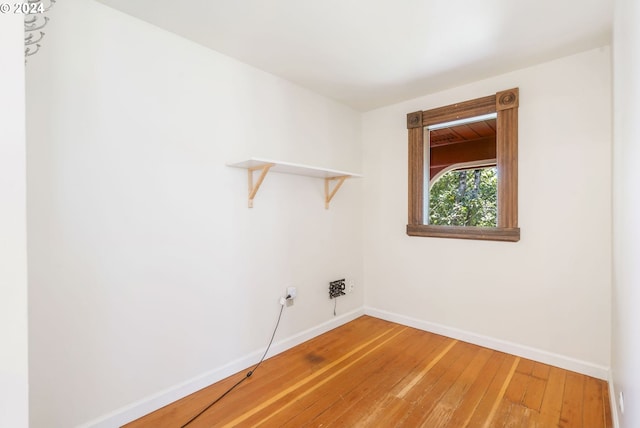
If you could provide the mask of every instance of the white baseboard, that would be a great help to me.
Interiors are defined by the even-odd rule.
[[[365,306],[364,311],[367,315],[452,338],[477,345],[536,361],[604,380],[609,380],[609,368],[588,362],[523,345],[473,333],[439,324],[421,320]]]
[[[257,363],[264,350],[258,350],[248,355],[180,384],[169,388],[131,404],[94,420],[81,425],[76,428],[110,428],[119,427],[143,416],[242,370],[246,369]],[[333,318],[319,325],[273,344],[266,357],[271,357],[287,350],[297,345],[364,315],[364,309],[360,308]]]
[[[612,420],[613,428],[620,428],[620,423],[619,419],[617,398],[613,380],[613,374],[610,370],[608,379],[609,391],[610,403],[612,416]]]

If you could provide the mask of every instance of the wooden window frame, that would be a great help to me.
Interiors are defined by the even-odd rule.
[[[517,242],[520,238],[520,230],[518,226],[518,118],[519,92],[518,88],[498,92],[493,95],[425,111],[419,111],[407,114],[409,156],[408,205],[408,222],[406,232],[410,236],[452,238]],[[498,180],[498,202],[497,227],[493,228],[481,227],[428,225],[424,224],[424,200],[425,184],[424,128],[433,125],[454,120],[470,118],[491,113],[497,113],[496,145]]]

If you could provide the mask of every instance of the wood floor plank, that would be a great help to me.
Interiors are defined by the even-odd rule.
[[[483,426],[485,427],[490,426],[496,423],[494,417],[495,419],[496,410],[502,407],[500,403],[513,402],[504,396],[511,383],[520,359],[519,357],[515,357],[512,365],[495,399],[495,402],[492,407],[486,418]],[[500,421],[504,418],[499,418]]]
[[[388,351],[387,347],[400,344],[407,338],[400,335],[380,348],[373,350],[365,355],[361,361],[350,369],[336,374],[332,381],[340,385],[339,394],[336,390],[335,384],[328,382],[317,387],[313,394],[296,395],[286,408],[280,403],[274,403],[275,409],[265,409],[266,415],[259,415],[255,418],[247,419],[247,423],[251,423],[251,426],[273,426],[284,427],[288,426],[297,427],[302,425],[328,409],[339,411],[341,406],[344,405],[343,394],[356,388],[362,383],[371,378],[378,378],[379,371],[387,369],[394,359],[394,354]]]
[[[516,370],[509,384],[505,394],[505,397],[515,404],[519,404],[523,401],[526,391],[529,378],[529,375],[520,372]]]
[[[567,372],[559,368],[551,367],[549,372],[549,376],[546,385],[540,410],[541,415],[540,419],[543,426],[554,427],[558,427],[560,420],[562,405],[562,401],[564,394],[566,375]]]
[[[471,360],[472,356],[467,354],[468,349],[464,344],[456,341],[449,351],[445,354],[446,358],[441,358],[435,364],[429,363],[430,369],[424,376],[416,376],[417,382],[411,382],[411,388],[398,394],[398,399],[402,400],[403,406],[397,406],[394,412],[381,412],[374,417],[386,426],[396,420],[397,426],[420,426],[427,414],[435,405],[444,392],[446,383],[455,379],[461,372],[460,368],[467,362]],[[460,359],[465,359],[461,364]]]
[[[450,339],[444,339],[438,347],[434,347],[431,352],[424,352],[423,356],[413,367],[398,378],[398,382],[384,395],[379,395],[371,399],[363,397],[358,401],[358,405],[352,411],[337,418],[333,421],[332,425],[341,426],[349,426],[353,424],[366,424],[373,421],[378,420],[385,415],[394,414],[405,414],[408,410],[410,406],[407,401],[400,397],[407,388],[407,385],[413,385],[416,379],[424,377],[429,371],[425,369],[431,368],[440,361],[457,342]]]
[[[527,382],[525,394],[523,398],[521,403],[527,408],[532,410],[536,412],[540,412],[540,410],[547,382],[545,380],[532,376],[530,376]]]
[[[583,412],[582,418],[584,426],[600,426],[604,425],[605,412],[603,404],[603,395],[602,386],[604,382],[590,377],[586,377],[584,385]]]
[[[506,388],[515,369],[515,364],[517,364],[517,357],[505,354],[503,354],[503,359],[495,375],[473,413],[468,420],[467,426],[474,427],[484,427],[487,423],[491,424],[490,417],[493,418],[503,398]]]
[[[551,366],[539,362],[535,362],[533,370],[531,374],[534,377],[541,378],[539,379],[547,380],[550,372]]]
[[[477,353],[458,378],[450,385],[448,389],[422,424],[422,426],[428,427],[445,426],[449,425],[451,419],[454,413],[462,403],[469,389],[477,379],[479,375],[493,353],[491,350],[480,348]]]
[[[540,413],[534,410],[525,407],[524,413],[522,421],[522,428],[546,428],[540,425]]]
[[[605,381],[602,387],[603,395],[604,419],[605,419],[604,424],[605,428],[613,428],[613,422],[611,412],[609,386]]]
[[[505,420],[503,426],[505,428],[522,428],[527,425],[528,416],[527,412],[530,411],[523,406],[517,403],[511,402],[511,409],[508,416]]]
[[[350,426],[356,424],[364,424],[387,417],[400,418],[409,412],[415,400],[407,399],[407,395],[413,394],[417,379],[424,382],[425,378],[434,382],[447,370],[438,365],[446,355],[448,361],[460,355],[460,351],[454,347],[458,341],[447,339],[440,346],[429,353],[427,358],[423,359],[420,364],[407,371],[404,376],[387,395],[373,400],[365,400],[360,402],[360,408],[365,411],[364,418],[361,412],[350,412],[333,421],[336,426]],[[366,411],[367,408],[373,410]],[[408,385],[412,388],[407,389]]]
[[[532,374],[533,371],[536,364],[537,363],[533,361],[525,358],[521,358],[520,362],[516,370],[517,372],[528,376]]]
[[[559,427],[566,428],[583,427],[583,423],[582,419],[583,413],[583,399],[584,381],[585,377],[576,373],[571,372],[567,372],[566,377],[562,407]]]
[[[520,404],[512,403],[511,411],[508,417],[504,422],[504,428],[549,428],[540,425],[540,413]]]
[[[479,427],[488,428],[504,428],[505,424],[510,420],[511,411],[515,405],[512,401],[508,399],[503,397],[498,401],[494,411],[491,413],[491,417],[485,416],[486,420],[482,425],[478,425]]]
[[[402,421],[402,425],[409,427],[423,426],[436,406],[441,401],[451,385],[457,381],[474,358],[481,348],[466,343],[458,342],[455,347],[462,349],[461,354],[444,372],[435,383],[425,379],[421,380],[407,395],[406,400],[413,396],[416,400],[406,418]],[[391,422],[388,414],[381,418],[382,423]],[[415,391],[418,394],[411,394]]]
[[[264,361],[255,373],[186,428],[225,427],[364,427],[414,427],[443,428],[482,427],[545,428],[564,427],[611,428],[608,387],[606,382],[543,364],[370,317],[365,316]],[[129,424],[126,428],[179,428],[246,375],[247,369]]]
[[[492,351],[491,357],[483,368],[477,379],[473,382],[462,401],[451,417],[449,424],[452,427],[467,427],[473,415],[480,403],[485,393],[489,390],[489,386],[497,375],[499,369],[507,356],[503,353]]]
[[[245,421],[255,414],[278,401],[284,402],[278,406],[279,412],[284,407],[288,406],[291,401],[302,395],[307,395],[345,370],[350,368],[367,355],[394,338],[407,328],[395,326],[392,330],[377,337],[362,345],[351,353],[339,359],[334,366],[329,366],[324,369],[319,371],[284,390],[279,392],[256,406],[244,410],[242,414],[223,424],[226,427],[233,427]],[[340,363],[345,362],[349,358],[349,362],[343,365],[339,368],[335,367]],[[326,373],[334,367],[337,369],[330,373]],[[366,351],[366,353],[355,356],[361,351]]]
[[[396,356],[386,367],[380,367],[375,375],[368,378],[348,392],[341,388],[340,397],[342,401],[341,405],[328,411],[324,411],[315,417],[309,412],[305,415],[300,415],[295,420],[300,421],[306,420],[311,421],[317,426],[329,426],[333,424],[341,425],[346,423],[350,416],[370,413],[371,409],[379,409],[384,401],[390,397],[394,397],[404,378],[424,361],[429,359],[440,350],[447,347],[451,340],[440,336],[414,331],[417,335],[409,341],[409,345],[401,347],[401,352],[388,352]]]
[[[296,396],[296,390],[301,386],[305,385],[332,370],[344,367],[343,363],[352,357],[357,358],[367,351],[369,347],[388,337],[394,330],[384,329],[376,332],[376,336],[369,336],[367,341],[358,340],[350,344],[344,344],[339,348],[344,351],[337,353],[331,358],[327,358],[318,364],[315,358],[307,364],[317,366],[315,370],[305,370],[297,376],[290,376],[292,368],[284,368],[280,370],[278,376],[266,377],[264,382],[255,382],[254,377],[250,378],[253,382],[243,386],[245,389],[243,395],[235,394],[227,398],[224,408],[212,409],[198,421],[204,427],[214,423],[221,426],[227,423],[240,423],[239,418],[246,418],[256,413],[270,409],[276,409],[280,407],[275,403],[279,400],[286,401],[290,405],[294,402],[290,399]],[[274,394],[274,390],[279,390],[278,394]],[[240,416],[233,417],[234,413]]]
[[[424,343],[429,341],[419,340],[425,335],[410,328],[374,352],[370,353],[359,365],[357,370],[351,370],[343,372],[335,378],[335,384],[328,383],[319,388],[315,394],[302,397],[296,401],[303,403],[304,410],[295,415],[286,415],[282,412],[267,421],[271,426],[288,427],[299,427],[324,415],[327,410],[332,409],[326,415],[334,418],[355,404],[353,400],[364,395],[368,398],[372,398],[388,391],[397,380],[399,372],[404,370],[403,365],[405,361],[402,353],[389,352],[408,342],[409,344],[402,352],[419,352]],[[321,424],[327,424],[327,420]]]
[[[454,340],[449,343],[441,352],[422,369],[405,385],[401,391],[397,393],[398,398],[404,398],[407,394],[410,391],[414,388],[417,383],[421,381],[424,377],[433,367],[436,364],[442,359],[457,342]]]

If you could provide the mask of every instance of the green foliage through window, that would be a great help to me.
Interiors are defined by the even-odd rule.
[[[497,171],[496,167],[480,169],[449,171],[441,176],[432,186],[429,193],[429,224],[434,225],[497,227]]]

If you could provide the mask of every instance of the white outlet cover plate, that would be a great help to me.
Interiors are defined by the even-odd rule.
[[[291,299],[294,299],[297,295],[297,291],[296,287],[288,287],[287,290],[287,295],[290,296]]]

